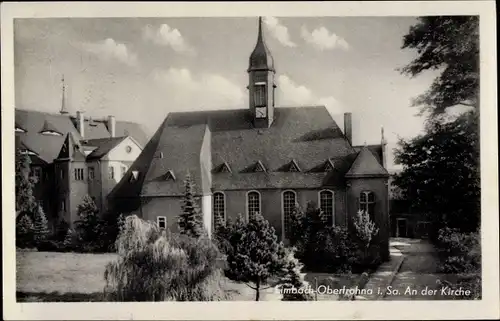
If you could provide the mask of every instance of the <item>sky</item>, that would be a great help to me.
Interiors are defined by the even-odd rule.
[[[118,119],[143,123],[153,133],[169,112],[198,110],[247,108],[248,60],[257,40],[258,17],[186,18],[66,18],[16,19],[14,25],[15,81],[16,108],[29,109],[56,113],[61,109],[62,76],[64,75],[67,94],[66,105],[72,114],[81,109],[94,118],[113,114]],[[277,89],[276,106],[325,105],[339,125],[343,129],[343,112],[351,112],[353,120],[353,143],[358,144],[380,144],[382,126],[391,151],[399,137],[410,138],[420,133],[423,128],[424,118],[417,116],[419,109],[411,106],[411,99],[428,89],[435,75],[431,73],[412,78],[400,74],[397,69],[410,62],[416,55],[414,51],[401,49],[403,37],[416,22],[416,17],[264,17],[264,38],[275,60]]]

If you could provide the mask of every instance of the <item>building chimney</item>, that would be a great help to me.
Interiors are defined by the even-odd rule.
[[[110,115],[108,117],[108,125],[107,123],[108,130],[110,133],[111,137],[115,137],[116,135],[116,120],[114,116]]]
[[[82,111],[77,111],[77,128],[82,138],[84,138],[84,116]]]
[[[344,113],[344,134],[347,139],[352,146],[352,113]]]

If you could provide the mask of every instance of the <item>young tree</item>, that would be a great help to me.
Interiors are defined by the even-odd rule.
[[[90,196],[86,195],[83,199],[81,204],[78,205],[77,212],[80,219],[75,222],[76,226],[76,231],[78,234],[79,241],[88,249],[98,249],[103,241],[101,237],[103,236],[103,231],[104,225],[102,220],[99,215],[99,211],[94,201]]]
[[[38,205],[35,210],[34,217],[34,240],[37,245],[38,245],[47,239],[50,233],[49,229],[48,228],[48,222],[44,212],[41,206]]]
[[[309,283],[305,279],[305,273],[302,273],[303,264],[295,257],[295,248],[287,249],[286,265],[284,269],[284,276],[281,278],[279,287],[283,293],[282,301],[308,301],[313,300],[313,297],[309,290],[310,288]],[[289,291],[284,290],[289,288]]]
[[[359,210],[356,216],[353,221],[356,236],[359,244],[362,249],[363,253],[363,257],[361,262],[366,263],[370,263],[365,261],[370,258],[369,253],[373,238],[377,235],[379,230],[371,219],[369,214],[365,211]]]
[[[434,232],[445,226],[452,228],[457,228],[463,232],[474,232],[480,224],[480,183],[479,152],[478,113],[471,112],[458,117],[455,121],[448,123],[435,123],[426,133],[408,141],[399,141],[399,147],[395,151],[395,163],[403,165],[403,170],[395,176],[394,183],[401,188],[403,197],[411,201],[411,210],[415,212],[426,213],[433,223]]]
[[[179,228],[181,233],[189,236],[197,238],[205,234],[202,218],[202,215],[198,204],[198,200],[195,196],[194,183],[189,173],[185,180],[185,190],[184,195],[182,201],[182,213],[179,217]]]
[[[230,230],[228,241],[232,249],[227,256],[227,265],[226,276],[233,280],[244,283],[251,288],[255,290],[256,294],[255,300],[259,302],[261,290],[274,286],[269,283],[277,282],[274,285],[278,284],[286,269],[287,259],[287,254],[283,243],[278,241],[274,228],[258,212],[247,224],[241,215],[229,228]]]
[[[36,179],[31,174],[30,164],[32,163],[29,155],[25,153],[21,153],[20,149],[16,147],[15,164],[15,182],[16,204],[16,214],[29,214],[33,220],[33,214],[37,206],[36,200],[33,194],[34,183],[36,185]]]
[[[66,250],[71,250],[75,244],[75,232],[70,228],[68,228],[64,239],[63,241],[63,245]]]
[[[422,107],[422,111],[431,111],[431,117],[443,114],[448,107],[459,105],[469,106],[479,110],[479,16],[428,16],[420,18],[417,24],[411,27],[408,34],[404,36],[402,49],[416,49],[417,57],[401,70],[402,73],[414,77],[425,71],[442,69],[440,75],[436,78],[428,91],[415,99],[414,105]]]
[[[16,246],[23,248],[27,247],[31,247],[33,245],[34,237],[34,227],[33,222],[28,214],[23,214],[18,220],[16,226]]]

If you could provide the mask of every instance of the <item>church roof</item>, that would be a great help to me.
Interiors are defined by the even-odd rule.
[[[257,42],[255,47],[249,58],[249,67],[248,71],[257,70],[269,70],[274,71],[274,61],[270,51],[265,42],[262,26],[262,18],[259,16],[258,35]]]
[[[345,177],[354,177],[352,178],[361,177],[389,177],[389,173],[387,171],[380,163],[369,148],[367,146],[362,148]]]
[[[253,127],[248,109],[186,112],[170,113],[130,169],[140,171],[139,180],[122,180],[111,193],[111,197],[156,196],[183,195],[183,179],[189,171],[197,187],[196,193],[210,192],[205,189],[207,180],[212,190],[246,189],[253,188],[301,188],[338,187],[344,184],[344,176],[349,169],[357,154],[327,110],[323,105],[309,107],[281,107],[275,109],[275,119],[270,128],[257,129]],[[328,172],[318,171],[330,158],[336,161],[334,170]],[[300,165],[300,172],[288,171],[279,171],[290,162]],[[160,179],[169,169],[179,178],[175,181],[167,181]],[[266,171],[247,171],[256,164],[262,164]],[[225,163],[231,168],[230,172],[218,170]],[[203,157],[204,146],[210,147]],[[153,155],[164,154],[162,159]]]
[[[57,158],[67,134],[71,133],[77,142],[83,139],[78,131],[76,127],[76,117],[67,114],[63,115],[32,110],[16,109],[15,112],[15,126],[24,130],[24,132],[16,133],[22,143],[31,148],[41,159],[47,163],[51,163]],[[121,121],[116,120],[115,136],[131,136],[140,144],[145,145],[149,138],[146,129],[142,126],[136,123]],[[104,138],[110,138],[111,136],[104,121],[93,121],[98,125],[94,127],[88,125],[88,120],[85,121],[85,139]],[[43,128],[48,128],[54,132],[60,133],[62,135],[48,135],[40,133]]]

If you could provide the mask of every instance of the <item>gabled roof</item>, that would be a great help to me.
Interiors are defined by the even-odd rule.
[[[380,163],[376,158],[368,147],[363,147],[356,158],[348,172],[347,171],[346,177],[352,178],[361,177],[389,177],[389,173],[387,171]]]
[[[223,163],[214,168],[213,173],[232,173],[232,171],[228,163],[226,162]]]
[[[241,173],[256,173],[267,172],[267,170],[263,163],[259,160],[258,160],[246,168],[241,171]]]
[[[300,172],[302,171],[300,167],[295,159],[292,159],[290,162],[282,166],[282,167],[276,170],[279,172]]]
[[[86,157],[80,144],[74,137],[72,133],[68,133],[65,138],[64,142],[57,158],[58,161],[68,160],[73,161],[85,161]]]
[[[89,146],[95,147],[95,149],[87,156],[87,160],[93,160],[100,159],[106,155],[114,148],[124,140],[128,137],[124,136],[122,137],[106,138],[94,139],[84,140],[82,141],[84,145]]]

